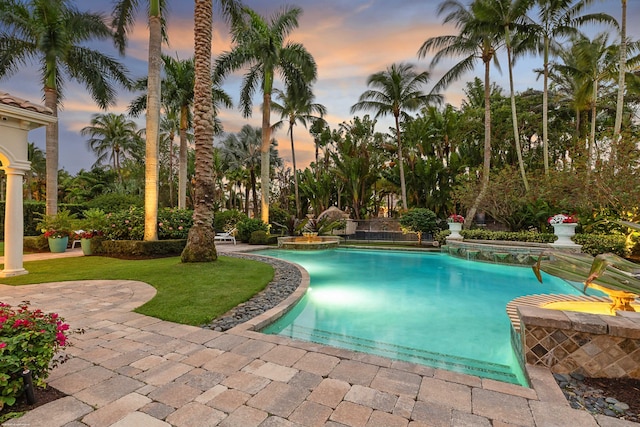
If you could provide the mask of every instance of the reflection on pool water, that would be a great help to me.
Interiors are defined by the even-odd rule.
[[[505,310],[506,304],[518,296],[547,293],[582,294],[564,280],[546,275],[543,284],[539,284],[530,268],[499,265],[463,260],[440,254],[399,251],[336,249],[319,251],[266,250],[257,253],[292,261],[304,267],[310,274],[310,289],[293,309],[262,332],[364,352],[523,385],[528,384],[510,343],[510,323]]]

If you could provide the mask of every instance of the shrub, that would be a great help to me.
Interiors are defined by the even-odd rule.
[[[235,209],[233,210],[219,211],[214,214],[214,229],[219,232],[223,232],[229,231],[236,228],[237,223],[248,218],[245,214]]]
[[[144,235],[144,209],[136,207],[132,207],[124,211],[107,214],[107,226],[104,234],[107,239],[116,240],[142,240]],[[192,215],[192,211],[167,208],[163,208],[158,211],[158,235],[159,239],[186,239],[193,222]]]
[[[24,391],[24,381],[21,375],[23,371],[29,370],[36,385],[43,387],[52,367],[51,362],[56,352],[67,344],[67,338],[69,326],[55,313],[45,313],[38,309],[31,311],[26,303],[14,308],[7,304],[0,302],[0,409],[5,405],[11,406],[15,403],[16,399]]]
[[[131,207],[143,207],[143,200],[141,197],[128,194],[108,193],[96,197],[85,205],[89,208],[96,208],[101,209],[105,212],[115,212],[127,210]]]
[[[129,209],[116,212],[111,212],[107,214],[108,223],[105,232],[105,238],[113,240],[142,240],[144,235],[144,211],[142,208],[134,207],[130,207]]]
[[[186,239],[188,235],[189,230],[193,224],[193,211],[189,210],[173,208],[163,208],[158,211],[158,233],[159,239]]]
[[[463,230],[461,233],[465,239],[482,240],[495,240],[516,241],[536,243],[552,243],[556,238],[554,234],[550,233],[540,233],[532,231],[520,231],[516,232],[504,231],[492,231],[484,229],[472,229],[470,230]]]
[[[268,238],[269,240],[268,234],[263,230],[257,230],[252,232],[249,240],[249,244],[256,245],[263,245],[268,243]]]
[[[115,257],[128,257],[132,256],[137,257],[179,256],[186,245],[186,239],[170,239],[168,240],[149,241],[135,240],[101,240],[99,245],[96,250],[97,253]]]
[[[23,240],[23,249],[27,252],[44,252],[49,250],[48,239],[42,235],[36,236],[25,236]]]
[[[433,233],[437,228],[437,216],[433,211],[423,208],[415,208],[410,210],[400,217],[399,222],[404,232],[411,232],[417,234],[419,243],[422,243],[422,233]]]
[[[283,227],[281,226],[288,224],[292,216],[290,213],[283,209],[276,206],[271,206],[269,210],[269,223],[280,231]]]
[[[573,237],[573,241],[578,244],[582,245],[582,252],[595,256],[605,253],[612,253],[624,258],[629,255],[626,245],[626,241],[625,236],[609,234],[577,234]]]
[[[241,221],[236,224],[237,232],[237,237],[240,241],[245,242],[249,242],[252,232],[260,230],[267,232],[269,231],[267,225],[259,219],[255,218],[248,218]]]

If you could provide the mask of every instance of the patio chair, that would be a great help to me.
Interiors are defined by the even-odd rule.
[[[233,242],[234,246],[236,244],[236,240],[234,235],[236,231],[235,229],[234,229],[227,232],[220,233],[216,233],[215,238],[214,236],[214,241],[219,242]]]
[[[74,237],[79,237],[83,232],[84,234],[84,230],[74,230]],[[76,243],[81,244],[81,240],[78,238],[79,239],[74,239],[72,244],[71,249],[75,248],[76,247]]]

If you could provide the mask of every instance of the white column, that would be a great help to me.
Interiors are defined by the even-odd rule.
[[[0,277],[8,277],[29,273],[23,267],[23,204],[23,180],[24,170],[14,168],[6,167],[4,168],[7,178],[5,217],[5,241],[4,268],[0,273]]]

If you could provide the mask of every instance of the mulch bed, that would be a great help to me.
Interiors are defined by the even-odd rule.
[[[66,396],[66,394],[48,385],[46,388],[35,387],[34,390],[35,402],[32,404],[28,404],[24,396],[18,399],[14,405],[10,406],[6,406],[0,409],[0,422],[4,422],[11,417],[5,418],[9,413],[22,413],[36,408],[40,406]]]

